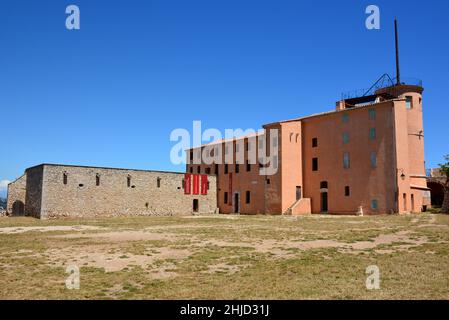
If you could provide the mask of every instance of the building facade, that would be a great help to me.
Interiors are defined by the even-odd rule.
[[[430,194],[426,184],[424,149],[422,95],[423,89],[421,85],[398,84],[378,89],[373,94],[338,101],[334,111],[263,125],[264,131],[258,134],[220,141],[187,150],[187,172],[213,174],[217,177],[217,201],[220,213],[269,214],[294,214],[317,213],[348,214],[372,214],[420,212],[430,205]],[[260,159],[269,159],[268,164]]]
[[[216,176],[201,175],[201,181],[206,183],[196,186],[190,186],[197,179],[189,179],[189,185],[185,181],[186,175],[182,173],[91,167],[45,164],[26,169],[25,174],[8,186],[7,212],[11,215],[24,215],[39,218],[117,216],[130,215],[184,215],[196,213],[216,213]],[[185,187],[189,189],[187,193]]]

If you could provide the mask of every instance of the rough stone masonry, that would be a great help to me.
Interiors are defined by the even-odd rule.
[[[207,175],[207,190],[198,194],[185,194],[185,173],[107,168],[62,165],[43,164],[26,169],[24,175],[8,186],[8,192],[7,211],[9,215],[24,215],[39,218],[115,216],[132,215],[186,215],[196,213],[213,213],[217,211],[216,198],[216,177]]]

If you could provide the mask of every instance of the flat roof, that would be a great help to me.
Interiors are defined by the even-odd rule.
[[[133,169],[122,168],[108,167],[93,166],[77,165],[59,164],[47,163],[43,163],[38,165],[30,167],[26,169],[25,168],[25,172],[31,169],[43,166],[53,166],[75,168],[96,169],[111,170],[132,171],[149,172],[162,173],[181,174],[185,174],[185,172],[166,171],[156,170]]]

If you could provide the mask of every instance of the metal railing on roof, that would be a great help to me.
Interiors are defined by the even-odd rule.
[[[374,95],[376,91],[383,88],[394,87],[396,84],[397,80],[396,78],[392,78],[387,74],[383,74],[370,88],[353,90],[351,91],[341,93],[341,100],[343,100]],[[422,80],[415,78],[406,77],[408,78],[401,78],[401,85],[413,85],[422,87]]]

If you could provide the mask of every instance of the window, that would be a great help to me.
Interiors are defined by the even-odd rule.
[[[224,204],[227,204],[228,202],[228,192],[224,192]]]
[[[343,140],[343,144],[345,144],[349,143],[349,134],[348,132],[344,132],[342,136]]]
[[[406,101],[406,109],[411,109],[412,107],[412,98],[411,96],[407,96],[405,97]]]
[[[239,173],[239,164],[235,164],[235,173]]]
[[[312,161],[312,171],[318,171],[318,158],[313,158]]]
[[[315,138],[312,138],[312,146],[313,148],[318,146],[318,140],[315,136]]]
[[[250,191],[246,191],[246,204],[250,204],[251,196]]]
[[[371,108],[371,109],[368,110],[369,114],[369,120],[375,120],[376,118],[376,110]]]
[[[128,188],[131,187],[131,176],[128,175],[127,180],[127,186]]]
[[[218,164],[215,164],[215,174],[218,174],[219,172],[219,168]]]
[[[197,173],[200,174],[201,172],[201,168],[199,165],[197,168]]]
[[[227,174],[228,172],[228,164],[225,164],[224,169],[224,173]]]
[[[160,188],[161,186],[161,179],[159,176],[157,179],[157,188]]]
[[[371,152],[370,156],[370,160],[371,166],[372,168],[376,168],[377,166],[377,157],[375,152]]]
[[[191,150],[190,153],[190,160],[193,161],[193,150]]]
[[[370,140],[375,140],[376,138],[376,128],[370,128],[369,132],[369,136]]]
[[[269,184],[271,183],[270,179],[266,179],[266,183]]]
[[[211,172],[211,168],[206,168],[205,170],[205,174],[210,174]]]
[[[96,186],[100,186],[100,175],[98,174],[96,174]]]
[[[350,157],[348,152],[345,152],[343,156],[343,165],[344,169],[349,169],[350,167]]]
[[[190,167],[190,173],[193,173],[193,167]]]
[[[345,196],[350,196],[350,187],[349,186],[345,186]]]
[[[349,121],[349,114],[345,113],[342,115],[342,119],[343,123],[348,123]]]
[[[371,209],[376,210],[378,209],[378,201],[377,199],[373,199],[371,202]]]
[[[63,174],[63,184],[66,185],[67,185],[68,181],[68,175],[65,171]]]
[[[320,189],[327,189],[328,187],[328,182],[326,181],[321,181],[320,184]]]
[[[246,164],[246,171],[249,172],[251,171],[251,165],[247,159]]]

